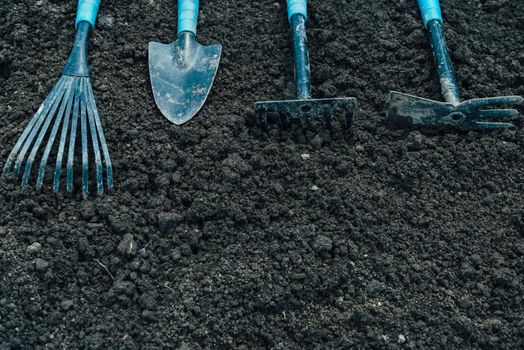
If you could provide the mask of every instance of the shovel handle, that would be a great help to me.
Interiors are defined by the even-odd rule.
[[[196,35],[197,22],[198,18],[199,4],[199,0],[178,0],[178,34],[185,32],[190,32]]]
[[[294,15],[298,14],[303,16],[307,21],[307,0],[287,0],[288,14],[288,19],[291,23],[291,19]]]
[[[75,24],[75,28],[78,28],[78,24],[83,21],[90,23],[91,27],[94,28],[99,7],[101,0],[78,0],[77,14]]]
[[[437,20],[443,22],[442,14],[439,0],[418,0],[418,4],[420,9],[425,28],[431,20]]]

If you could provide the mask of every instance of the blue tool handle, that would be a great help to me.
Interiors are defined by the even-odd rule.
[[[78,28],[78,24],[83,21],[90,23],[91,27],[94,28],[99,7],[101,0],[79,0],[78,3],[76,20],[75,27]]]
[[[178,0],[178,34],[185,32],[190,32],[196,35],[197,22],[198,18],[199,4],[199,0]]]
[[[307,0],[287,0],[288,14],[288,18],[291,23],[291,19],[294,15],[299,14],[303,16],[307,21]]]
[[[432,20],[437,20],[443,22],[442,14],[439,0],[418,0],[418,4],[421,12],[424,25],[426,27],[428,23]]]

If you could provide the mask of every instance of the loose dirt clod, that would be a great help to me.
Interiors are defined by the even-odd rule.
[[[125,256],[132,256],[136,255],[138,249],[137,244],[131,234],[125,234],[122,239],[117,248],[117,249],[119,253]]]

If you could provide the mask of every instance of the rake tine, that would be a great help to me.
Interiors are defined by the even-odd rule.
[[[79,112],[80,104],[80,97],[82,88],[81,81],[78,81],[77,88],[76,86],[75,93],[73,112],[68,152],[67,169],[66,187],[67,191],[72,192],[73,190],[73,168],[75,148],[75,144],[77,129]]]
[[[58,97],[55,100],[53,104],[51,109],[44,119],[39,122],[45,121],[31,150],[31,152],[26,162],[24,173],[22,180],[22,185],[24,186],[28,184],[29,179],[32,166],[43,139],[44,138],[57,110],[65,94],[65,90],[64,85],[65,79],[60,79],[59,85],[60,85]],[[21,152],[17,161],[17,166],[19,171],[24,157],[36,134],[38,130],[35,128],[27,140],[25,145]]]
[[[354,113],[354,111],[352,108],[348,107],[345,111],[345,118],[346,128],[348,128],[349,129],[352,125]]]
[[[332,128],[332,120],[333,118],[331,113],[329,109],[325,109],[323,112],[324,122],[326,129],[331,130]]]
[[[53,128],[50,135],[45,149],[41,160],[37,178],[36,188],[39,189],[43,186],[43,182],[45,174],[45,170],[48,158],[52,147],[60,126],[62,122],[66,108],[69,103],[70,92],[72,91],[72,82],[71,78],[68,78],[64,85],[68,87],[63,97],[61,105],[53,126]]]
[[[75,92],[77,88],[78,82],[75,80],[73,80],[70,88],[65,115],[65,117],[60,138],[59,147],[56,162],[54,178],[53,183],[53,190],[55,193],[58,192],[60,181],[62,163],[65,146],[66,138],[69,125]]]
[[[498,96],[500,97],[495,97],[483,98],[473,99],[465,101],[461,104],[464,106],[471,106],[476,108],[480,108],[489,106],[502,105],[514,105],[523,104],[524,100],[521,96]]]
[[[280,125],[283,130],[286,130],[289,126],[289,117],[288,113],[284,112],[280,112],[278,113],[279,121]]]
[[[55,98],[58,92],[58,88],[56,84],[51,91],[48,97],[41,105],[28,124],[21,135],[13,148],[3,169],[2,175],[5,176],[10,172],[17,154],[20,148],[35,125],[42,115],[45,110],[46,114],[49,106]]]
[[[106,140],[104,134],[99,115],[94,97],[94,95],[90,84],[88,82],[87,87],[89,96],[89,100],[91,103],[92,110],[95,123],[102,150],[104,157],[104,161],[106,166],[107,178],[107,185],[108,189],[112,189],[113,185],[113,174],[112,165]]]
[[[474,124],[476,128],[483,129],[505,129],[512,128],[515,126],[511,123],[499,122],[475,122]]]
[[[89,129],[93,146],[93,150],[95,161],[96,170],[97,186],[97,192],[99,195],[103,194],[103,172],[101,156],[99,146],[99,141],[98,134],[95,123],[94,118],[94,114],[92,106],[92,100],[88,94],[87,103],[87,113],[89,125]],[[89,84],[87,81],[85,84]]]
[[[256,117],[258,120],[259,125],[264,129],[267,127],[267,111],[265,110],[259,110],[261,111],[256,111],[257,113]]]
[[[311,123],[310,117],[308,116],[302,116],[301,114],[300,119],[300,123],[303,129],[308,129],[310,127]]]
[[[82,187],[83,197],[87,199],[88,191],[88,179],[89,175],[88,156],[88,138],[87,134],[86,107],[86,98],[85,83],[83,80],[83,86],[81,94],[80,108],[81,114],[81,126],[82,148]]]
[[[35,123],[21,145],[21,149],[18,155],[15,165],[14,172],[16,176],[20,175],[21,166],[24,158],[37,133],[50,111],[54,106],[55,102],[58,98],[60,91],[60,81],[55,87],[52,95],[47,98],[44,102],[42,111]]]
[[[513,109],[495,109],[491,110],[480,110],[478,115],[482,118],[508,118],[517,116],[520,114],[517,110]]]

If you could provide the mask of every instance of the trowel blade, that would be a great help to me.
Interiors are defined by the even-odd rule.
[[[194,117],[201,108],[206,100],[211,88],[218,69],[222,49],[222,45],[215,45],[205,46],[198,43],[192,34],[183,32],[175,43],[165,44],[150,42],[149,47],[149,70],[153,93],[156,104],[162,113],[168,120],[177,125],[181,125]]]

